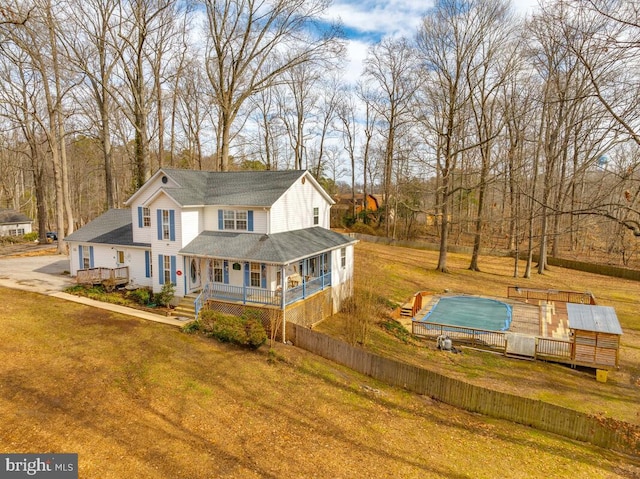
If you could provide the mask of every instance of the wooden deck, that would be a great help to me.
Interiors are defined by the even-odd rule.
[[[401,316],[400,321],[406,326],[410,327],[413,334],[424,337],[435,338],[440,335],[446,335],[455,340],[478,347],[496,350],[510,356],[514,342],[522,345],[522,354],[515,354],[518,356],[597,368],[617,367],[619,339],[603,335],[599,336],[586,332],[569,330],[569,326],[566,300],[583,304],[595,305],[595,300],[590,293],[514,289],[510,288],[510,299],[495,298],[510,305],[512,309],[512,318],[508,331],[489,331],[480,329],[431,323],[421,321],[443,295],[432,295],[424,298],[422,309],[416,313],[411,321]]]
[[[94,268],[77,270],[76,280],[77,284],[90,285],[102,284],[107,291],[111,291],[118,285],[128,284],[129,280],[129,269],[126,265],[125,267],[113,268]]]

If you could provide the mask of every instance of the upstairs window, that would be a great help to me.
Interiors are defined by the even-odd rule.
[[[175,218],[175,210],[169,210],[157,209],[157,226],[158,240],[162,241],[163,240],[175,241],[176,237]]]
[[[142,219],[143,227],[150,227],[151,225],[151,215],[150,208],[146,207],[142,207]]]
[[[162,239],[167,240],[171,239],[170,238],[170,219],[169,210],[162,210]]]
[[[345,268],[346,266],[346,248],[342,247],[340,251],[340,264],[342,268]]]
[[[223,222],[223,230],[231,230],[248,231],[248,211],[243,211],[225,210],[222,212]]]
[[[313,210],[313,225],[319,225],[319,209],[318,207],[314,207]]]

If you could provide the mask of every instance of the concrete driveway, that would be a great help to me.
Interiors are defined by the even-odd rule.
[[[156,314],[127,307],[93,300],[88,298],[76,296],[63,292],[65,288],[76,284],[75,279],[70,277],[68,273],[70,265],[67,256],[49,255],[25,257],[0,257],[0,286],[14,289],[18,289],[52,296],[69,301],[75,302],[147,320],[182,327],[185,323],[187,318],[179,318],[167,317]]]
[[[75,283],[68,273],[70,267],[68,257],[60,255],[42,255],[44,256],[6,257],[0,257],[0,286],[45,294],[50,294],[61,291]]]

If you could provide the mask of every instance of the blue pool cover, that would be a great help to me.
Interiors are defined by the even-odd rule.
[[[508,304],[492,299],[470,296],[446,296],[440,298],[437,302],[422,320],[427,322],[495,331],[508,331],[511,321],[511,308]]]

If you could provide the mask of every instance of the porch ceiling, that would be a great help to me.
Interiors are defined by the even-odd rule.
[[[305,229],[268,235],[264,234],[209,231],[204,231],[181,250],[179,254],[278,264],[288,264],[298,260],[329,251],[356,242],[354,239],[321,227],[314,227]]]

